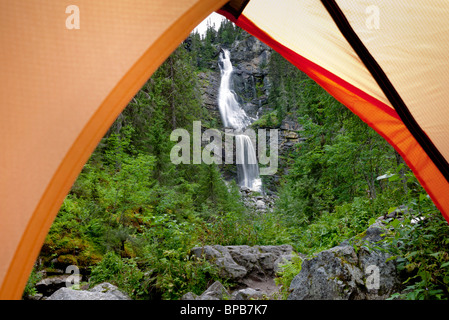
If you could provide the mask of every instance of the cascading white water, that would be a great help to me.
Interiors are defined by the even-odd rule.
[[[232,64],[230,60],[230,52],[224,48],[219,57],[220,59],[221,80],[219,92],[219,106],[224,126],[238,130],[243,130],[250,124],[250,120],[243,109],[240,106],[236,98],[235,94],[230,87],[230,82],[233,70]]]
[[[231,89],[230,84],[233,68],[230,58],[230,52],[224,48],[219,56],[219,64],[221,72],[221,81],[219,91],[219,97],[218,101],[220,112],[224,126],[233,129],[237,132],[235,136],[236,146],[236,156],[238,180],[238,184],[249,188],[254,191],[261,191],[261,182],[255,149],[252,142],[251,138],[243,133],[246,127],[252,122],[239,104],[234,93]]]
[[[242,134],[235,135],[236,145],[236,156],[237,168],[238,184],[249,188],[254,191],[261,191],[261,180],[259,174],[259,168],[257,162],[256,153],[254,149],[253,144],[250,137],[246,135]]]

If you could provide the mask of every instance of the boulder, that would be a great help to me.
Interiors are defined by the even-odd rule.
[[[266,209],[266,205],[264,201],[262,200],[257,200],[256,203],[256,208],[259,210],[264,210]]]
[[[232,299],[231,295],[223,285],[218,281],[216,281],[210,286],[199,296],[191,292],[186,293],[182,296],[181,300],[219,300]]]
[[[37,292],[43,294],[44,296],[48,296],[50,295],[59,289],[63,287],[66,287],[66,281],[70,275],[55,275],[57,276],[53,276],[45,278],[36,283],[35,287]]]
[[[381,242],[387,231],[382,222],[377,221],[357,238],[352,238],[333,248],[320,252],[316,256],[303,261],[301,271],[292,281],[290,287],[291,293],[287,300],[345,300],[354,299],[381,300],[385,299],[398,290],[400,282],[394,259],[388,260],[391,256]]]
[[[192,254],[198,257],[203,257],[210,262],[218,267],[220,276],[234,281],[241,282],[246,277],[250,277],[260,279],[266,277],[272,277],[278,269],[280,264],[291,259],[293,253],[293,249],[291,245],[269,246],[255,246],[251,247],[246,245],[234,246],[225,246],[216,245],[212,246],[196,247],[191,250]]]
[[[119,291],[117,287],[109,283],[105,283],[98,284],[98,285],[89,290],[76,290],[65,287],[60,288],[49,297],[45,300],[131,300],[127,295],[120,291]]]
[[[219,281],[215,281],[204,293],[199,296],[196,300],[223,300],[229,298],[230,296],[229,292],[226,289]]]
[[[261,266],[265,273],[271,276],[275,275],[279,268],[279,265],[291,260],[291,258],[294,253],[293,247],[290,245],[283,245],[273,246],[268,245],[264,246],[257,246],[260,252],[259,261],[260,266]]]
[[[232,293],[233,299],[234,300],[246,300],[259,299],[263,299],[265,295],[265,294],[262,290],[255,288],[245,288],[236,291]]]
[[[365,299],[370,300],[383,300],[389,297],[390,295],[398,290],[400,285],[400,277],[396,269],[396,264],[393,260],[386,261],[392,256],[386,252],[375,250],[369,250],[363,247],[358,253],[359,263],[360,269],[364,271],[365,279],[365,288],[364,286]]]
[[[241,186],[240,189],[241,193],[245,195],[250,194],[252,192],[251,189],[245,186]]]
[[[184,294],[181,299],[182,300],[194,300],[198,299],[198,295],[194,294],[196,293],[189,292],[185,294]]]
[[[259,256],[259,252],[256,247],[252,247],[245,245],[241,245],[239,246],[227,246],[225,247],[228,251],[235,262],[246,270],[246,274],[250,273],[259,272],[263,272],[259,266],[258,262]]]
[[[219,245],[211,246],[197,247],[191,249],[191,254],[199,258],[204,258],[218,267],[219,271],[219,275],[225,278],[236,280],[242,279],[247,273],[247,270],[243,267],[239,265],[234,261],[227,248]]]
[[[250,299],[258,299],[271,296],[280,290],[274,281],[274,277],[281,265],[290,260],[294,252],[293,248],[289,245],[269,246],[249,246],[245,245],[227,246],[214,245],[214,246],[195,247],[190,251],[193,255],[204,258],[219,268],[222,277],[230,280],[237,284],[231,296],[225,296],[229,299],[243,300]],[[188,300],[203,300],[210,296],[214,297],[218,296],[210,293],[205,295],[207,291],[199,297],[190,292],[184,295],[181,299]],[[217,288],[217,284],[211,290]],[[230,293],[224,292],[228,295]]]
[[[186,293],[182,296],[181,300],[241,300],[264,299],[268,294],[259,288],[246,288],[238,289],[231,294],[219,281],[216,281],[199,296],[191,292]]]
[[[363,275],[361,271],[357,266],[357,256],[352,246],[343,246],[334,248],[319,253],[316,257],[303,261],[301,271],[292,281],[290,287],[291,293],[287,300],[346,300],[359,298],[358,286],[363,286]]]

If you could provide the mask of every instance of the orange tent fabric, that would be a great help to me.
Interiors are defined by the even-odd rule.
[[[0,114],[0,219],[1,223],[0,240],[0,299],[20,298],[33,264],[58,209],[80,171],[101,138],[128,102],[157,68],[168,56],[209,13],[218,9],[226,2],[207,0],[156,1],[139,0],[125,1],[110,0],[104,1],[74,1],[30,0],[25,2],[19,1],[1,1],[0,38],[1,47],[0,90],[1,103]],[[71,15],[66,13],[66,8],[74,3],[79,7],[80,29],[67,29],[66,21]]]
[[[0,299],[19,299],[44,239],[65,196],[99,141],[124,107],[157,68],[189,33],[210,13],[217,10],[243,28],[271,46],[322,86],[377,131],[398,150],[449,222],[449,178],[448,111],[449,91],[445,87],[449,80],[449,68],[445,62],[449,44],[448,21],[449,7],[444,0],[395,1],[365,0],[348,1],[288,0],[279,1],[261,0],[242,1],[182,0],[167,1],[155,0],[90,0],[62,1],[40,0],[15,1],[0,0],[1,85],[0,132]]]
[[[250,20],[243,15],[237,19],[225,11],[219,11],[242,28],[254,35],[280,53],[293,64],[303,71],[365,122],[374,129],[394,147],[407,163],[445,218],[449,223],[449,198],[445,196],[449,191],[449,185],[447,180],[410,132],[395,110],[388,105],[347,82],[341,78],[293,51],[280,43],[259,28]]]

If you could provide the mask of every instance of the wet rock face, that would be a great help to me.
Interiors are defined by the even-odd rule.
[[[249,117],[255,119],[261,115],[263,107],[267,102],[268,95],[270,87],[270,82],[268,78],[268,63],[271,55],[272,49],[257,39],[249,35],[242,40],[236,41],[231,48],[227,48],[230,52],[231,60],[233,67],[233,71],[230,84],[231,88],[235,93],[238,101]],[[208,110],[219,116],[218,101],[218,92],[220,84],[220,71],[218,65],[218,53],[223,49],[217,46],[216,50],[217,54],[217,62],[214,67],[207,71],[199,73],[200,87],[203,103]]]
[[[273,111],[273,106],[269,106],[268,99],[271,87],[271,83],[268,71],[269,62],[272,55],[272,49],[256,38],[248,34],[233,43],[231,47],[225,49],[229,50],[233,69],[230,84],[230,88],[235,94],[238,102],[252,122]],[[223,131],[223,124],[218,105],[220,82],[221,78],[218,55],[224,49],[217,45],[215,48],[216,52],[216,61],[213,68],[203,71],[198,74],[203,105],[207,110],[207,120],[212,127]],[[300,127],[295,117],[291,119],[282,119],[282,125],[276,124],[278,131],[278,145],[279,155],[283,156],[291,152],[297,144],[304,140],[299,134]],[[279,162],[279,169],[275,174],[264,177],[264,183],[267,191],[275,192],[279,185],[281,176],[285,174],[283,164]],[[237,171],[233,169],[225,168],[224,175],[226,180],[236,180]],[[268,129],[274,128],[272,123],[267,127],[259,127],[267,130],[266,140],[269,146],[270,133]],[[265,202],[265,209],[260,201],[257,210],[269,210],[270,204]],[[254,127],[256,134],[258,128]]]
[[[266,105],[270,86],[270,82],[268,78],[268,63],[271,55],[272,49],[254,37],[248,35],[242,40],[237,41],[229,48],[233,70],[230,86],[235,93],[238,101],[249,117],[256,119],[263,113],[263,106]],[[218,54],[222,48],[216,46],[217,58],[217,62],[214,68],[199,73],[200,91],[202,98],[203,104],[208,110],[211,116],[220,120],[216,125],[222,125],[218,105],[218,95],[220,84],[220,71],[218,65]]]
[[[234,68],[232,80],[233,89],[239,98],[239,102],[247,114],[253,118],[258,118],[262,112],[262,107],[266,104],[270,87],[270,82],[267,76],[268,72],[267,66],[271,55],[271,49],[256,38],[252,37],[247,37],[244,39],[236,42],[232,48],[230,48],[231,58]]]
[[[218,91],[220,83],[220,75],[219,71],[206,71],[198,73],[198,77],[200,86],[200,92],[202,99],[203,104],[210,114],[210,116],[216,119],[220,122],[219,125],[221,125],[220,113],[218,107]]]

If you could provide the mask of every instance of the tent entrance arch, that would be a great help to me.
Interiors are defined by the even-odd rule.
[[[177,46],[210,12],[217,11],[270,46],[303,71],[385,138],[404,158],[445,218],[449,221],[449,186],[445,167],[449,158],[449,131],[447,111],[449,72],[446,60],[449,43],[447,16],[449,9],[444,0],[434,0],[421,3],[370,1],[349,1],[287,0],[280,2],[265,0],[240,1],[180,0],[170,2],[157,0],[99,1],[77,0],[72,3],[31,0],[25,4],[15,1],[0,1],[0,8],[4,15],[0,21],[2,51],[0,57],[2,62],[0,94],[2,103],[0,110],[0,229],[0,299],[20,299],[30,271],[50,226],[65,196],[100,139],[136,92]],[[353,40],[366,49],[407,109],[400,110],[368,66],[373,64],[365,61]],[[376,5],[381,13],[380,29],[366,30],[366,7]],[[73,4],[80,8],[80,28],[66,29],[66,7]],[[350,27],[351,39],[345,32],[339,18]]]

